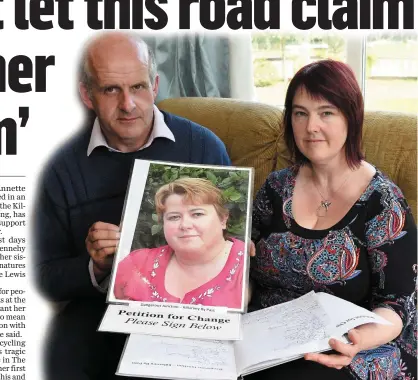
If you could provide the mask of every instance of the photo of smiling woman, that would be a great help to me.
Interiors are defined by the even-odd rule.
[[[114,294],[117,299],[140,301],[150,301],[169,302],[210,306],[222,306],[230,308],[241,308],[242,302],[243,276],[245,244],[241,240],[228,237],[226,232],[229,213],[221,190],[212,184],[210,180],[199,178],[180,178],[160,187],[155,194],[155,210],[159,220],[163,225],[164,238],[168,244],[154,248],[145,248],[134,250],[120,262],[117,269],[114,287]]]

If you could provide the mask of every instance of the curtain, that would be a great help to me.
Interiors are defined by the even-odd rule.
[[[231,98],[247,101],[255,101],[256,99],[253,72],[253,58],[251,33],[241,33],[229,36],[229,54],[230,58],[229,62],[230,72],[230,84]]]
[[[160,79],[158,96],[156,100],[157,103],[163,99],[177,97],[231,97],[229,69],[230,71],[229,41],[227,37],[213,35],[195,34],[178,35],[171,36],[144,36],[144,39],[153,51],[155,55]]]

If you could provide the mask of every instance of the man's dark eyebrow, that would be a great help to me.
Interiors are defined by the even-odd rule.
[[[108,83],[101,85],[100,86],[97,82],[96,84],[96,86],[99,90],[103,90],[102,91],[108,88],[112,88],[121,89],[120,85],[116,84]],[[148,82],[144,81],[140,81],[140,82],[135,83],[129,87],[131,88],[135,87],[139,85],[143,86],[147,88],[149,87],[149,86]]]
[[[115,84],[107,84],[101,85],[97,84],[97,86],[99,89],[100,90],[104,90],[108,88],[115,88],[120,89],[120,86],[119,86]]]
[[[146,87],[150,86],[149,85],[149,83],[144,81],[139,81],[141,82],[138,82],[132,85],[131,87],[135,87],[139,85]]]

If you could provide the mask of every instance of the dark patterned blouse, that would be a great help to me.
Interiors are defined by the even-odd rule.
[[[253,213],[253,237],[258,251],[251,264],[251,276],[254,287],[252,305],[256,308],[263,308],[294,299],[312,290],[326,292],[371,310],[378,307],[390,308],[402,318],[404,328],[397,339],[375,349],[359,352],[347,369],[354,378],[365,379],[416,379],[417,333],[417,317],[416,313],[417,291],[416,283],[417,277],[417,229],[411,212],[399,188],[378,170],[362,195],[341,221],[326,230],[311,230],[298,225],[292,214],[292,199],[298,165],[270,174],[255,198]]]

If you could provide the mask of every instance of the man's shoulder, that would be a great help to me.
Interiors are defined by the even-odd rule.
[[[200,136],[205,139],[217,141],[221,142],[221,140],[209,129],[189,119],[164,111],[160,110],[164,116],[164,120],[168,126],[175,136],[178,135],[191,134],[196,136]]]
[[[87,160],[87,149],[91,132],[91,128],[85,127],[72,135],[59,145],[57,147],[48,158],[41,171],[39,180],[45,184],[49,184],[56,183],[58,177],[64,176],[75,171],[79,170],[82,161],[85,157]]]
[[[175,138],[177,147],[184,152],[188,152],[188,158],[184,162],[214,165],[223,165],[227,166],[232,165],[224,143],[211,130],[188,119],[172,114],[162,110],[165,122],[168,127],[172,132]]]
[[[48,161],[48,165],[58,165],[64,162],[69,160],[73,160],[77,156],[87,156],[87,149],[91,133],[91,127],[85,127],[80,130],[76,132],[70,137],[65,141],[60,144],[55,150],[50,157]]]

